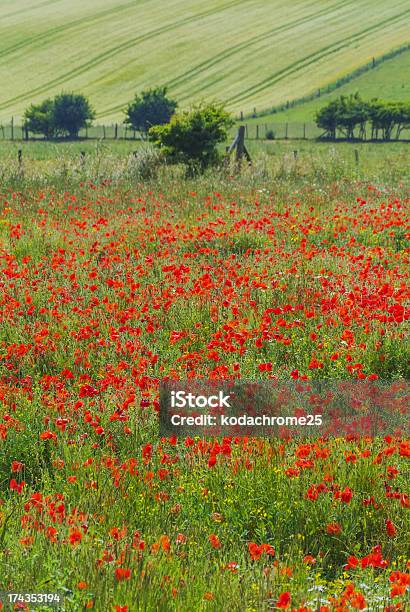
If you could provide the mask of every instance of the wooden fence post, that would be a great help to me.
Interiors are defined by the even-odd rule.
[[[236,149],[236,160],[239,166],[244,156],[250,164],[252,161],[250,155],[245,145],[245,140],[246,126],[242,125],[238,128],[237,134],[231,146],[226,148],[227,157],[231,154],[234,149]]]
[[[118,137],[118,125],[116,122],[115,126],[114,137],[116,141]]]
[[[303,126],[303,139],[306,140],[306,123],[304,123]]]
[[[359,152],[356,148],[354,151],[355,158],[355,162],[357,166],[359,163]]]
[[[12,117],[11,120],[11,139],[13,142],[14,138],[14,117]]]
[[[288,123],[286,123],[285,126],[285,139],[288,139]]]
[[[103,138],[105,141],[106,137],[106,128],[104,124],[103,126]]]
[[[259,140],[259,126],[257,123],[256,128],[256,139]]]
[[[245,145],[244,145],[246,130],[246,126],[240,126],[238,132],[238,137],[236,151],[236,161],[240,161],[244,153],[244,151]]]

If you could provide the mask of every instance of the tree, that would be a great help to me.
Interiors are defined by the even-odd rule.
[[[54,102],[52,99],[48,99],[38,104],[33,104],[24,112],[24,125],[27,130],[35,134],[43,134],[47,140],[55,135],[54,114]]]
[[[136,95],[134,99],[128,106],[125,112],[126,116],[124,123],[129,125],[134,129],[146,134],[150,128],[156,125],[163,125],[169,122],[177,107],[177,102],[167,97],[167,89],[165,86],[146,90],[141,93]]]
[[[325,130],[325,134],[327,138],[334,140],[336,139],[336,132],[338,125],[338,119],[339,109],[340,105],[339,100],[333,100],[319,110],[316,114],[316,122],[317,126]]]
[[[399,139],[402,131],[410,128],[410,102],[402,102],[396,104],[395,115],[395,119],[397,127],[396,139]]]
[[[379,130],[383,130],[384,126],[384,121],[382,115],[385,107],[385,103],[377,99],[374,99],[369,102],[368,107],[368,112],[369,118],[371,125],[371,139],[378,139]]]
[[[340,99],[337,119],[339,129],[343,131],[348,140],[352,140],[354,137],[354,131],[357,126],[361,127],[359,135],[362,139],[365,135],[365,125],[368,118],[368,111],[367,104],[363,101],[358,93],[347,96],[341,96]]]
[[[149,130],[149,136],[156,145],[160,147],[169,159],[187,164],[191,171],[198,169],[202,170],[219,159],[217,145],[227,139],[227,131],[235,122],[221,104],[213,103],[210,104],[202,104],[195,106],[190,110],[183,111],[173,116],[168,124],[154,127]]]
[[[95,116],[95,113],[88,100],[84,95],[72,93],[63,93],[56,96],[54,100],[54,125],[57,132],[63,135],[67,135],[72,138],[77,138],[80,128],[89,127]]]

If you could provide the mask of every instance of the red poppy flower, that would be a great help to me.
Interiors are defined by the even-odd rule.
[[[122,568],[120,567],[115,569],[115,578],[118,582],[119,581],[129,580],[131,576],[131,570],[128,568]]]
[[[337,523],[329,523],[326,527],[326,532],[330,535],[338,535],[341,533],[342,529],[341,525]]]
[[[391,520],[390,519],[386,519],[385,523],[386,525],[386,530],[389,537],[395,537],[397,533],[397,530],[395,526]]]
[[[208,538],[211,544],[214,549],[218,549],[221,548],[221,543],[219,539],[215,534],[211,534]]]
[[[282,592],[279,597],[278,601],[275,603],[276,607],[281,609],[285,609],[289,607],[291,602],[291,596],[290,592]]]

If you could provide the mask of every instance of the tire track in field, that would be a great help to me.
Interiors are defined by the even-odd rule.
[[[137,6],[135,0],[134,1],[104,10],[98,13],[85,17],[77,19],[63,25],[57,26],[39,34],[27,38],[4,49],[0,49],[0,58],[11,54],[35,43],[55,37],[68,30],[84,24],[89,25],[99,20],[121,12]]]
[[[174,87],[183,84],[186,80],[196,76],[201,72],[212,67],[227,58],[231,57],[237,53],[248,48],[254,44],[258,43],[270,38],[273,35],[288,31],[298,26],[325,16],[331,13],[335,13],[337,9],[342,9],[351,4],[356,4],[356,0],[351,0],[344,2],[338,1],[332,6],[302,18],[297,19],[292,22],[278,26],[229,48],[209,59],[194,67],[188,71],[173,79],[167,82],[165,86]]]
[[[67,80],[75,78],[80,75],[123,52],[133,47],[137,44],[151,39],[199,20],[237,6],[243,4],[244,0],[231,0],[231,2],[225,4],[191,16],[183,18],[170,24],[162,26],[124,42],[96,56],[82,65],[23,94],[14,97],[0,103],[0,110],[4,110],[12,104],[28,100],[34,96],[46,92],[50,89],[58,85],[64,84]]]
[[[319,60],[324,58],[342,49],[353,42],[357,42],[367,37],[367,35],[375,32],[402,19],[405,15],[410,15],[410,9],[409,9],[378,23],[346,38],[331,44],[312,54],[287,66],[254,86],[249,87],[240,94],[224,100],[227,103],[241,101],[241,102],[275,84],[285,78],[315,63]],[[197,88],[192,94],[198,93],[209,86],[204,87]]]
[[[47,0],[35,6],[29,8],[23,9],[18,10],[4,15],[0,15],[0,18],[3,19],[7,18],[12,17],[19,14],[24,13],[30,12],[49,5],[54,4],[61,1],[62,0]]]
[[[351,0],[344,2],[339,1],[331,6],[306,16],[284,24],[282,26],[278,26],[235,45],[210,58],[171,80],[163,84],[168,87],[176,87],[199,74],[241,51],[259,42],[262,42],[275,34],[285,32],[310,21],[327,15],[339,8],[343,9],[350,4],[355,4],[356,0]],[[97,114],[97,116],[102,116],[124,109],[125,103],[110,108]]]

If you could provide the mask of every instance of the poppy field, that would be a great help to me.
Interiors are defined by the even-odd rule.
[[[357,178],[302,180],[291,175],[276,181],[227,173],[207,178],[128,181],[78,179],[70,182],[0,183],[0,591],[30,593],[59,592],[64,600],[60,609],[109,611],[284,610],[320,612],[363,610],[396,612],[408,610],[410,585],[409,440],[400,436],[319,438],[314,440],[243,438],[160,438],[158,426],[158,388],[161,379],[227,379],[307,381],[313,379],[404,380],[409,378],[409,194],[404,180],[392,184]],[[16,609],[33,609],[21,602]]]

